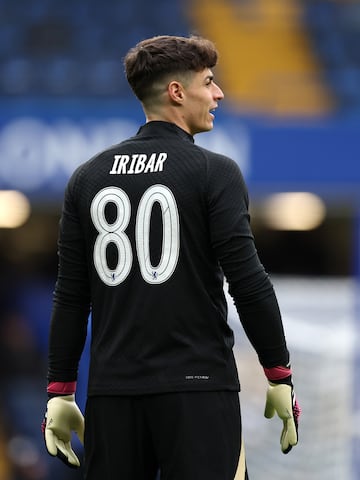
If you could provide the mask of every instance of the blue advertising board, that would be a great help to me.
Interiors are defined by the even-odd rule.
[[[329,197],[344,196],[354,198],[360,197],[360,122],[332,120],[306,122],[292,121],[249,120],[231,112],[224,106],[219,107],[213,132],[196,135],[196,143],[229,156],[236,160],[242,170],[252,194],[257,195],[277,191],[307,190]],[[68,179],[74,169],[99,151],[135,133],[144,120],[143,112],[136,101],[119,102],[107,100],[45,99],[29,99],[21,101],[9,100],[0,103],[0,189],[19,189],[30,196],[48,199],[59,198]]]

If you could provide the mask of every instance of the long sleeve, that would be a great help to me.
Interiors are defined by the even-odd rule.
[[[229,285],[229,292],[233,299],[246,334],[256,351],[263,366],[269,367],[288,363],[289,355],[287,349],[282,320],[275,292],[269,277],[259,259],[250,225],[250,219],[248,209],[248,195],[246,186],[238,166],[230,160],[223,158],[221,164],[217,167],[216,163],[211,165],[209,176],[208,196],[210,225],[212,244]]]
[[[59,231],[58,250],[59,260],[58,275],[54,295],[50,330],[48,380],[53,381],[71,381],[76,380],[79,360],[85,343],[87,330],[87,323],[90,310],[90,297],[88,273],[83,235],[76,210],[72,199],[71,182],[66,191]]]

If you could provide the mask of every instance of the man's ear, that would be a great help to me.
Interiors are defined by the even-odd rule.
[[[168,85],[168,92],[170,99],[174,102],[179,104],[183,102],[184,96],[184,89],[182,84],[178,81],[171,81]]]

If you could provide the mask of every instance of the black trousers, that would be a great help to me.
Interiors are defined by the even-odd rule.
[[[242,480],[248,479],[244,458],[240,460],[241,438],[241,418],[238,392],[192,392],[134,396],[114,396],[88,397],[85,416],[85,480],[154,480],[158,478],[162,480]]]

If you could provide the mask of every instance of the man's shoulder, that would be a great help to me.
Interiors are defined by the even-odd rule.
[[[201,155],[209,161],[209,165],[211,165],[215,168],[217,167],[222,168],[239,169],[238,165],[235,160],[224,154],[210,150],[204,147],[197,145],[193,146],[198,150]]]
[[[121,149],[122,145],[127,143],[128,140],[125,140],[119,143],[113,144],[97,152],[90,158],[79,165],[74,171],[72,176],[75,177],[83,174],[90,170],[96,168],[97,164],[101,164],[106,158],[112,158],[114,154],[115,154]]]

